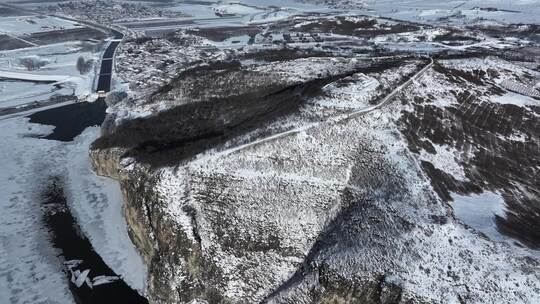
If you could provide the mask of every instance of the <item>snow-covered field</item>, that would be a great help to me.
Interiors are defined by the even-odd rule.
[[[464,223],[479,232],[483,233],[493,240],[513,242],[513,240],[502,235],[497,229],[494,219],[494,215],[504,216],[505,206],[504,200],[502,198],[498,193],[486,192],[481,194],[474,194],[466,196],[462,195],[454,195],[452,205],[455,216]]]
[[[213,18],[215,11],[243,16],[249,16],[248,20],[255,21],[268,21],[282,19],[298,13],[307,11],[316,12],[343,11],[341,12],[370,14],[417,22],[429,23],[436,22],[449,22],[456,24],[489,20],[505,23],[539,23],[540,6],[538,0],[472,0],[468,1],[458,0],[445,1],[439,0],[364,0],[342,1],[299,1],[289,0],[285,1],[275,0],[271,1],[257,0],[241,0],[237,1],[216,2],[184,3],[180,1],[172,7],[194,17]],[[258,13],[257,10],[266,10]]]
[[[36,138],[50,133],[51,127],[28,123],[26,118],[0,120],[0,127],[3,131],[0,149],[0,183],[2,187],[0,194],[1,209],[0,218],[1,227],[0,232],[0,303],[72,303],[73,301],[63,269],[63,262],[49,240],[49,236],[43,222],[39,195],[46,180],[55,177],[60,177],[64,184],[69,206],[85,235],[90,239],[95,250],[111,268],[124,278],[127,283],[140,291],[144,291],[146,275],[144,264],[129,239],[125,222],[122,213],[122,199],[118,184],[106,178],[98,177],[91,171],[88,159],[88,145],[99,133],[99,127],[89,128],[72,142],[66,143]]]
[[[16,82],[6,82],[0,88],[5,94],[0,95],[0,106],[15,106],[36,101],[40,102],[48,99],[54,94],[66,95],[85,96],[91,93],[94,85],[94,79],[99,67],[99,60],[104,47],[104,42],[88,41],[77,41],[75,36],[72,41],[59,43],[47,44],[41,40],[40,46],[32,42],[28,35],[60,30],[83,28],[80,24],[56,17],[32,15],[28,12],[26,16],[0,17],[0,34],[5,34],[17,39],[27,42],[27,46],[23,48],[4,51],[0,51],[0,78],[19,80],[35,80],[42,81],[51,80],[62,84],[56,86],[48,85],[48,89],[44,84],[36,85],[23,84]],[[84,72],[76,65],[80,57],[85,60]]]
[[[415,22],[423,22],[428,23],[448,20],[450,22],[455,24],[466,23],[473,21],[492,20],[505,23],[539,23],[540,5],[537,0],[468,0],[470,1],[456,0],[447,1],[439,0],[365,0],[368,9],[377,14],[402,20],[407,20]]]
[[[78,28],[83,27],[75,23],[58,18],[46,16],[17,16],[15,17],[6,17],[0,18],[0,33],[6,33],[12,35],[20,35],[56,30]]]
[[[4,52],[0,52],[0,70],[24,71],[28,72],[29,68],[25,63],[25,59],[33,59],[36,63],[31,70],[32,73],[49,75],[53,74],[62,75],[81,75],[77,69],[76,62],[79,57],[83,57],[87,60],[98,60],[104,46],[100,43],[83,42],[78,41],[64,43],[10,51]]]
[[[54,94],[82,96],[91,93],[94,86],[95,76],[99,71],[99,59],[104,46],[100,43],[95,43],[75,41],[65,43],[10,51],[0,52],[0,78],[22,80],[52,81],[56,83],[61,83],[60,88],[50,84],[38,84],[14,82],[0,82],[0,89],[7,94],[0,95],[0,106],[15,106],[30,102],[46,100]],[[81,74],[77,67],[77,61],[81,56],[89,65],[88,70]]]
[[[68,89],[57,89],[48,84],[43,84],[25,81],[0,80],[0,108],[18,106],[27,103],[41,100],[45,100],[56,94],[68,95],[72,93],[72,90]]]
[[[188,1],[184,2],[180,1],[168,8],[169,9],[180,11],[194,18],[217,18],[216,13],[228,14],[242,16],[255,16],[253,20],[261,20],[272,17],[273,13],[269,14],[269,12],[289,12],[289,14],[296,12],[330,10],[323,5],[317,5],[312,3],[290,0],[241,0],[239,1],[201,1],[200,3]]]

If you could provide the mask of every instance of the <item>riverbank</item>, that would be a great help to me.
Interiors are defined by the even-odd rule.
[[[3,161],[0,167],[0,183],[4,186],[0,196],[1,207],[0,220],[3,224],[0,236],[0,303],[48,302],[53,303],[73,303],[73,298],[69,288],[69,280],[65,275],[64,262],[59,249],[55,249],[51,240],[51,231],[45,225],[41,204],[42,192],[52,176],[62,177],[67,205],[81,229],[82,234],[86,236],[91,243],[95,251],[111,269],[133,288],[144,294],[145,288],[146,268],[130,240],[122,211],[121,193],[117,184],[108,179],[97,176],[90,170],[87,153],[89,144],[99,133],[99,127],[89,127],[72,141],[64,142],[40,138],[51,133],[54,127],[30,123],[25,119],[0,120],[0,128],[4,130],[0,152]]]

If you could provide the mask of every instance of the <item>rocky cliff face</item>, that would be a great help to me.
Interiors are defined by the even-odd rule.
[[[288,28],[302,32],[284,37],[288,44],[304,40],[306,34],[319,44],[330,40],[332,47],[310,46],[314,50],[271,49],[239,51],[229,61],[198,64],[179,73],[176,78],[135,105],[120,105],[111,112],[105,134],[92,145],[91,158],[97,173],[119,179],[124,194],[126,215],[132,239],[149,265],[148,290],[151,303],[537,303],[540,299],[540,273],[535,222],[537,206],[538,130],[538,96],[534,84],[540,77],[531,63],[513,63],[487,55],[492,51],[477,46],[466,52],[468,45],[480,41],[447,29],[443,31],[387,20],[383,23],[351,19],[308,20],[294,18]],[[510,210],[497,218],[504,241],[496,240],[453,214],[454,196],[486,192],[503,193]],[[412,83],[406,82],[431,61],[399,47],[405,30],[412,39],[434,44],[445,51],[429,50],[441,57]],[[365,51],[358,39],[369,39],[382,53],[391,49],[390,56],[378,57],[341,55]],[[279,23],[260,34],[267,38],[287,25]],[[328,29],[339,32],[340,37],[318,35]],[[373,107],[390,95],[383,107]]]

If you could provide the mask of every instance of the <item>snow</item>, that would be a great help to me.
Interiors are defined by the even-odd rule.
[[[16,72],[10,71],[0,70],[0,78],[4,78],[18,80],[23,80],[41,82],[49,82],[47,81],[56,82],[64,82],[68,80],[69,76],[61,75],[53,75],[49,74],[43,75],[36,74],[24,72]]]
[[[404,20],[427,23],[448,22],[455,24],[460,24],[481,21],[484,19],[507,23],[539,23],[538,15],[540,12],[540,6],[537,0],[472,0],[468,1],[456,0],[445,1],[440,0],[367,0],[367,8],[374,14]],[[480,10],[479,8],[497,8],[499,11]],[[448,21],[440,18],[449,18]]]
[[[240,0],[239,2],[244,3],[242,4],[249,5],[259,7],[277,7],[283,9],[292,9],[304,11],[311,11],[320,9],[325,7],[323,5],[311,3],[308,1],[283,0],[282,0]]]
[[[52,127],[29,123],[25,118],[7,119],[3,117],[0,121],[0,126],[4,131],[0,148],[0,183],[2,187],[0,194],[0,222],[3,226],[0,230],[0,303],[74,303],[63,270],[63,262],[57,257],[58,253],[49,242],[49,237],[42,221],[39,194],[47,179],[53,176],[62,176],[69,206],[84,233],[90,240],[95,250],[116,273],[122,276],[129,285],[141,291],[145,289],[146,268],[128,236],[125,220],[122,214],[121,194],[118,185],[109,179],[98,177],[91,171],[88,159],[88,145],[99,133],[99,128],[95,127],[89,128],[72,142],[67,143],[36,138],[50,132]]]
[[[295,11],[279,10],[275,10],[277,11],[260,13],[252,15],[247,23],[248,24],[258,24],[279,21],[288,18],[294,15]]]
[[[404,298],[410,297],[452,303],[464,292],[463,286],[468,286],[474,303],[500,301],[535,300],[538,286],[535,269],[530,272],[519,270],[526,265],[522,257],[531,257],[530,253],[479,237],[474,231],[449,218],[447,223],[433,223],[433,217],[446,217],[447,205],[436,198],[428,179],[422,177],[420,165],[412,158],[404,140],[397,131],[392,116],[396,109],[389,106],[364,116],[333,123],[321,124],[277,138],[191,162],[181,167],[160,169],[156,190],[166,211],[188,232],[194,227],[182,217],[174,217],[187,204],[197,209],[197,230],[201,239],[203,254],[208,254],[227,279],[222,293],[236,299],[253,296],[246,302],[255,302],[276,286],[290,288],[290,284],[280,285],[294,274],[318,237],[325,241],[325,228],[342,212],[349,212],[342,219],[351,216],[350,222],[336,222],[346,226],[343,232],[352,234],[327,240],[331,245],[321,253],[314,254],[314,265],[324,264],[331,272],[351,280],[368,277],[372,274],[389,273],[389,280],[405,287]],[[289,255],[278,250],[258,251],[242,250],[238,254],[218,239],[212,224],[225,220],[235,234],[235,239],[248,240],[270,234],[278,238],[282,248],[294,248],[298,255]],[[357,191],[359,200],[369,208],[349,211],[342,196],[345,189],[350,192]],[[405,185],[387,196],[386,180],[395,178]],[[381,224],[380,229],[364,223],[374,209]],[[396,231],[387,224],[405,221],[413,228]],[[437,147],[444,157],[451,157],[454,153],[445,147]],[[501,212],[499,199],[487,209],[493,212]],[[472,219],[478,223],[486,223],[481,213]],[[254,266],[244,271],[246,263]],[[185,267],[177,264],[176,271]],[[449,278],[455,272],[456,279]]]
[[[98,71],[101,45],[84,42],[69,42],[61,44],[57,44],[41,47],[21,49],[8,52],[0,52],[0,78],[43,82],[48,81],[56,83],[47,85],[16,82],[12,88],[9,81],[10,89],[4,89],[0,85],[0,90],[10,90],[12,94],[3,94],[0,98],[0,106],[15,106],[30,102],[46,100],[55,93],[66,95],[73,94],[80,98],[91,94],[94,84],[94,78]],[[83,75],[77,70],[76,63],[79,57],[94,61],[93,67],[88,73]],[[43,64],[30,71],[22,64],[22,59],[30,58]],[[61,84],[61,91],[53,85]],[[16,90],[28,88],[30,90]]]
[[[42,143],[24,135],[47,133],[52,128],[26,124],[21,120],[1,120],[0,126],[4,131],[0,148],[0,156],[3,160],[0,164],[0,183],[2,187],[0,194],[0,202],[1,206],[0,219],[2,226],[0,230],[0,297],[3,303],[36,303],[40,302],[59,303],[74,303],[64,274],[62,264],[56,258],[57,253],[47,240],[47,233],[43,227],[39,202],[36,198],[41,179],[35,172],[40,172],[40,158],[47,156],[47,151],[52,145],[47,142]],[[40,151],[36,151],[36,147],[40,147]]]
[[[479,232],[483,233],[493,240],[498,241],[508,240],[509,239],[498,232],[495,222],[495,214],[504,218],[505,210],[505,204],[503,199],[499,194],[491,192],[484,192],[480,194],[473,194],[466,196],[455,194],[451,195],[454,201],[451,203],[455,216],[464,223]]]
[[[489,240],[476,237],[471,230],[455,224],[435,226],[429,237],[419,244],[421,252],[417,257],[403,258],[409,262],[406,266],[408,273],[406,280],[400,280],[403,284],[407,294],[423,294],[427,302],[454,303],[459,303],[459,297],[467,296],[472,297],[470,303],[536,303],[538,299],[536,272],[516,271],[517,267],[525,267],[521,261],[532,258],[529,252],[522,250],[509,251],[506,243],[494,243]],[[404,237],[407,239],[416,237],[421,238],[422,231],[416,231]],[[434,279],[435,273],[441,274],[438,278]]]
[[[51,91],[54,90],[54,86],[57,85],[63,84],[65,88],[70,88],[71,93],[80,98],[90,95],[92,91],[93,81],[93,77],[70,76],[64,75],[65,76],[57,75],[43,75],[26,73],[3,71],[0,70],[0,78],[19,80],[32,81],[36,82],[55,81],[49,87]],[[32,97],[41,96],[44,98],[49,97],[53,95],[46,96],[42,93],[40,94],[35,94],[22,96],[23,100],[27,102],[32,101],[40,101],[38,100],[28,100]],[[0,103],[5,99],[10,105],[18,105],[21,103],[12,100],[10,96],[5,96],[0,99]],[[20,92],[24,94],[29,92]]]
[[[350,83],[343,84],[335,83],[329,84],[322,88],[323,92],[323,96],[310,101],[310,102],[320,106],[347,109],[356,109],[369,106],[368,101],[377,94],[377,88],[380,84],[378,80],[360,73],[344,79],[343,80]]]
[[[93,283],[92,281],[93,286],[97,286],[105,284],[111,283],[118,280],[118,277],[114,276],[97,276],[93,278]]]
[[[83,27],[73,22],[55,17],[43,16],[19,16],[15,17],[6,17],[0,18],[0,33],[6,33],[14,35],[30,34],[32,33],[64,29],[69,29]]]
[[[503,80],[498,84],[502,87],[512,92],[527,96],[532,97],[540,98],[540,91],[537,90],[535,86],[534,86],[530,83],[527,85],[522,84],[518,82],[511,81],[505,80]]]
[[[525,143],[530,140],[530,136],[521,132],[513,132],[511,135],[504,137],[504,139],[512,141],[522,142]],[[499,135],[497,136],[502,136],[500,135]]]
[[[480,71],[497,71],[498,76],[491,79],[493,82],[486,85],[496,85],[500,88],[505,90],[504,94],[498,96],[486,91],[486,97],[480,97],[481,101],[503,104],[511,104],[522,107],[531,106],[539,106],[540,100],[532,98],[540,94],[534,88],[534,82],[524,80],[531,75],[536,78],[540,77],[540,73],[534,70],[494,57],[488,57],[484,58],[470,58],[466,60],[460,59],[439,61],[443,66],[468,72],[473,73]],[[470,94],[437,72],[431,71],[426,74],[424,86],[413,85],[416,95],[426,100],[423,102],[440,107],[458,106],[456,98],[454,94],[447,94],[452,90],[461,94]],[[487,90],[485,86],[476,86],[477,89]],[[465,100],[466,103],[475,102],[474,97],[469,100]]]
[[[215,12],[219,12],[225,14],[230,14],[245,15],[257,13],[263,11],[254,7],[247,6],[240,3],[227,3],[229,4],[225,4],[214,6],[213,8]]]
[[[340,58],[320,57],[322,58],[304,58],[280,62],[276,64],[267,64],[254,67],[255,71],[270,73],[276,73],[281,74],[292,81],[303,82],[327,75],[337,75],[354,69],[355,65],[360,63],[354,58],[351,60]]]
[[[530,97],[515,93],[511,92],[506,92],[504,95],[500,96],[492,96],[489,100],[496,103],[505,104],[510,104],[522,107],[527,106],[540,106],[540,100],[537,100]]]
[[[448,94],[448,88],[455,86],[448,81],[445,76],[432,70],[426,73],[421,83],[416,83],[411,86],[410,90],[415,92],[416,95],[420,96],[426,100],[431,105],[443,108],[448,106],[455,105],[457,101],[454,95]]]
[[[73,282],[76,286],[80,288],[85,282],[90,272],[90,269],[87,269],[81,272],[78,270],[77,269],[74,273],[73,271],[72,281],[74,278],[74,282]]]
[[[61,89],[55,88],[49,84],[36,83],[21,81],[16,81],[0,80],[0,108],[5,107],[12,107],[31,102],[45,100],[55,94],[70,95],[73,91],[69,89]]]
[[[99,43],[83,42],[75,41],[30,48],[11,50],[13,51],[0,52],[0,70],[20,72],[28,72],[28,69],[22,64],[21,59],[30,57],[42,61],[45,65],[35,67],[31,72],[35,74],[54,74],[75,76],[80,74],[76,66],[77,59],[82,56],[86,59],[93,59],[96,63],[100,58],[101,53],[104,49],[104,44]]]
[[[274,199],[278,205],[260,206],[260,211],[242,207],[236,211],[241,219],[256,225],[259,218],[275,224],[279,239],[307,251],[314,239],[304,238],[304,233],[318,234],[342,207],[339,198],[343,189],[361,190],[353,184],[352,163],[356,156],[370,156],[365,147],[376,151],[385,146],[384,157],[364,160],[368,164],[385,160],[404,174],[412,199],[400,205],[386,201],[410,219],[424,219],[411,214],[435,214],[419,200],[421,188],[427,185],[425,180],[420,181],[406,154],[403,140],[393,135],[398,133],[389,123],[389,118],[379,112],[363,120],[358,116],[380,108],[391,100],[386,97],[380,105],[369,106],[367,102],[381,82],[375,78],[356,75],[354,85],[340,86],[332,83],[323,89],[330,97],[311,101],[322,107],[357,110],[346,119],[341,117],[328,123],[310,124],[216,153],[206,153],[186,167],[160,170],[160,180],[155,192],[160,193],[168,215],[173,217],[192,241],[196,241],[192,218],[181,208],[218,187],[210,184],[205,190],[205,180],[221,175],[232,179],[222,194],[235,203],[245,199],[254,205],[269,198]],[[17,122],[4,120],[0,124],[16,133],[6,135],[6,144],[0,151],[10,167],[0,173],[0,183],[9,185],[11,193],[0,198],[4,201],[35,188],[50,173],[64,175],[69,203],[83,231],[106,262],[133,287],[144,292],[145,267],[127,236],[126,223],[122,216],[121,194],[118,184],[107,179],[94,176],[88,166],[87,145],[100,131],[96,128],[90,128],[72,143],[57,143],[23,135],[30,132],[44,134],[51,128],[29,124],[22,120]],[[198,17],[214,18],[207,24],[267,22],[287,18],[303,10],[316,9],[313,5],[287,1],[246,0],[238,3],[221,2],[214,5],[181,4],[178,8]],[[282,281],[290,277],[303,258],[294,256],[283,258],[275,252],[259,252],[247,257],[235,256],[219,248],[214,262],[233,279],[226,281],[225,294],[232,298],[247,292],[244,282],[237,278],[237,265],[245,266],[246,262],[259,262],[256,267],[268,266],[268,275]],[[458,248],[473,248],[475,261],[487,268],[473,275],[479,277],[496,267],[482,256],[482,250],[493,246],[485,241],[476,247],[468,243],[477,241],[469,230],[453,224],[435,228],[434,235],[418,248],[439,255],[434,261],[442,267],[457,264],[461,260],[448,244],[437,246],[452,235],[461,240]],[[476,230],[496,237],[491,217],[504,211],[502,199],[495,193],[484,193],[477,196],[465,197],[455,196],[454,210],[457,217]],[[462,1],[370,1],[370,5],[384,10],[397,5],[407,6],[409,10],[387,12],[392,16],[406,14],[412,20],[434,20],[457,12],[455,7]],[[29,79],[64,77],[52,81],[68,81],[74,83],[78,95],[89,93],[90,78],[75,76],[69,57],[53,63],[50,59],[46,69],[31,74],[20,72],[15,59],[8,60],[9,67],[15,69],[5,74]],[[341,61],[329,66],[325,59],[307,60],[301,59],[287,64],[260,66],[259,72],[280,72],[298,82],[309,80],[319,72],[333,73],[348,66]],[[15,294],[19,288],[3,276],[16,276],[25,287],[33,282],[24,278],[35,276],[34,269],[17,260],[6,264],[0,259],[0,303],[4,300],[2,294]],[[457,151],[435,144],[436,154],[421,152],[421,159],[429,161],[458,179],[465,180],[465,174],[457,161]],[[18,248],[12,229],[28,230],[30,236],[41,235],[40,222],[25,223],[24,228],[17,223],[1,235],[1,257],[15,257],[26,250],[26,245]],[[48,301],[61,290],[67,298],[65,279],[58,272],[55,255],[49,254],[52,281],[37,283],[35,289],[28,292],[30,297],[45,287],[50,293],[40,294],[38,300]],[[484,41],[474,45],[457,47],[427,43],[392,44],[390,36],[378,38],[380,43],[395,49],[434,51],[434,47],[463,49],[473,46],[500,46],[497,41]],[[408,269],[408,273],[390,277],[403,281],[420,294],[431,296],[429,288],[438,280]],[[8,207],[8,216],[24,220],[28,213],[38,218],[32,199],[23,198]],[[91,269],[73,274],[75,284],[93,286],[115,281],[117,277],[96,277],[90,282]],[[468,8],[459,12],[472,19],[481,16],[492,16],[500,21],[510,14],[505,12],[488,13]],[[519,94],[509,93],[493,101],[524,105],[532,102]],[[447,106],[455,101],[441,87],[431,89],[439,93],[432,105]],[[217,245],[203,220],[197,228],[202,230],[203,249]],[[236,44],[245,45],[249,36],[238,36],[213,45],[230,48]],[[223,12],[250,16],[227,21],[219,20],[214,13],[216,9]],[[413,243],[426,238],[421,230],[408,233]],[[267,273],[259,271],[254,281],[269,285]],[[428,77],[419,82],[430,87],[430,81],[436,84],[435,73],[427,72]],[[30,250],[30,265],[36,265],[40,256]],[[184,274],[177,268],[176,273],[174,284],[181,284]],[[23,269],[20,273],[4,268],[12,264]],[[278,8],[263,12],[257,7],[274,5]],[[427,30],[421,33],[432,38],[440,32]],[[392,97],[410,84],[418,85],[412,81],[397,88]],[[297,205],[289,203],[291,195],[301,198]],[[449,294],[439,287],[433,297]],[[135,167],[132,160],[125,160],[126,169]],[[36,248],[47,248],[47,244],[29,243]],[[27,155],[12,166],[19,153]],[[146,115],[151,112],[141,110],[134,115]],[[19,173],[25,174],[25,181],[17,180]],[[445,302],[456,302],[458,298],[448,297]],[[507,257],[505,253],[494,257],[501,260]],[[434,262],[424,257],[424,262],[433,266]],[[491,201],[474,209],[480,201]],[[400,267],[416,267],[403,262]],[[247,224],[244,233],[252,235]],[[526,5],[525,1],[516,1],[517,5]],[[191,187],[199,187],[193,196]],[[4,239],[10,240],[9,246],[4,246]],[[20,58],[22,53],[10,52]],[[9,219],[0,214],[2,222]],[[294,237],[283,237],[290,232]],[[376,255],[365,258],[379,259]],[[246,196],[238,199],[234,194]],[[443,8],[433,9],[437,4]]]
[[[460,158],[460,152],[453,148],[449,146],[445,145],[432,144],[436,151],[436,153],[434,154],[429,153],[424,150],[422,150],[420,155],[420,159],[431,163],[437,168],[444,172],[453,176],[457,180],[463,181],[467,180],[463,167],[456,161]]]
[[[178,3],[173,6],[168,8],[168,10],[179,12],[181,12],[195,18],[216,18],[215,12],[211,6],[202,4],[192,3]]]
[[[72,147],[66,156],[72,163],[67,169],[67,176],[70,181],[65,189],[73,207],[73,213],[79,224],[90,240],[94,248],[109,266],[131,286],[144,293],[146,286],[146,268],[128,236],[127,231],[127,225],[122,211],[123,199],[119,184],[112,179],[96,176],[89,164],[88,147],[90,142],[100,134],[98,127],[93,127],[88,129],[75,140]]]
[[[494,68],[501,72],[505,73],[499,77],[504,77],[504,80],[510,80],[514,79],[510,77],[512,73],[517,73],[521,74],[525,72],[530,70],[502,59],[498,57],[489,56],[484,58],[450,59],[452,60],[440,60],[439,63],[446,67],[457,68],[466,71],[473,71],[479,69],[485,70],[489,68]]]
[[[243,47],[247,45],[249,40],[250,40],[250,36],[248,35],[243,35],[239,36],[235,36],[228,38],[223,41],[220,42],[208,41],[209,44],[217,46],[223,48],[228,48],[228,49],[236,47]]]
[[[92,91],[93,81],[93,77],[88,77],[60,75],[46,75],[26,73],[18,72],[14,72],[4,71],[0,70],[0,78],[29,81],[38,82],[55,82],[49,86],[53,91],[53,87],[57,85],[64,84],[64,87],[72,88],[72,93],[76,96],[80,98],[84,96],[90,95]],[[5,98],[4,96],[0,101]]]
[[[178,18],[182,20],[194,21],[189,26],[207,27],[232,26],[265,23],[285,19],[295,15],[307,12],[327,12],[332,11],[326,5],[290,0],[273,0],[269,1],[263,0],[241,0],[239,1],[219,1],[197,2],[178,2],[172,4],[165,9],[176,12],[181,12],[189,16],[185,18]],[[187,25],[176,25],[172,26],[158,27],[162,29],[185,28]],[[226,17],[219,17],[216,13],[226,14]],[[146,29],[157,29],[159,28],[150,26]]]
[[[319,123],[298,125],[277,134],[202,153],[194,161],[150,172],[156,176],[157,209],[181,228],[189,240],[195,242],[194,228],[199,236],[202,254],[212,259],[227,280],[222,285],[223,294],[235,299],[261,296],[261,289],[271,290],[292,275],[316,240],[340,212],[345,211],[343,192],[356,190],[363,201],[364,195],[374,198],[365,200],[368,206],[351,225],[351,232],[356,230],[373,210],[379,210],[382,224],[389,225],[404,222],[415,228],[401,230],[365,228],[365,232],[346,238],[344,248],[338,248],[328,265],[337,265],[339,275],[362,276],[365,267],[372,267],[366,274],[397,271],[396,280],[402,280],[411,293],[445,302],[455,302],[463,288],[448,280],[448,267],[459,268],[460,282],[474,289],[475,299],[482,298],[500,275],[508,274],[523,282],[535,276],[519,270],[522,265],[515,258],[513,249],[493,244],[449,217],[449,207],[437,197],[414,156],[410,152],[393,120],[399,115],[400,106],[390,107],[391,98],[383,98],[380,105],[371,106],[364,104],[378,84],[396,88],[389,97],[394,97],[411,85],[426,92],[426,104],[443,107],[455,104],[456,99],[445,85],[440,85],[441,74],[430,71],[431,63],[417,75],[428,75],[399,85],[403,75],[420,67],[416,64],[404,65],[401,70],[390,75],[365,79],[359,74],[353,85],[340,86],[334,83],[322,89],[327,96],[311,102],[324,107],[357,110],[350,115]],[[256,66],[256,70],[300,82],[312,79],[318,74],[331,74],[351,67],[337,59],[333,62],[325,58],[292,60],[288,62]],[[234,227],[224,237],[234,233],[234,240],[258,241],[270,234],[280,241],[280,247],[292,247],[296,256],[285,256],[276,248],[262,253],[225,246],[212,224]],[[461,180],[467,179],[459,161],[459,152],[447,146],[434,145],[435,155],[421,151],[420,159],[433,162],[435,166]],[[173,261],[159,265],[171,278],[165,288],[176,288],[185,283],[187,273],[182,271],[188,262],[181,255]],[[525,294],[527,299],[534,299],[537,282],[515,288],[506,285],[501,289],[505,300],[514,300]],[[427,50],[455,47],[410,41],[408,45],[396,43],[396,47]],[[461,255],[469,253],[482,271],[474,272]],[[498,41],[487,40],[460,48],[465,49],[472,46],[501,47]],[[418,264],[427,265],[433,270],[432,274],[416,274]],[[282,18],[290,12],[282,10],[267,14],[264,18]],[[387,192],[390,187],[376,187],[394,183],[403,186],[403,191]],[[482,61],[462,61],[473,69],[482,66]],[[186,205],[195,209],[196,222],[185,210]],[[425,35],[433,37],[440,33],[426,30]],[[130,160],[125,163],[130,169],[138,166]],[[359,246],[351,248],[349,240],[358,241]],[[496,262],[512,259],[502,267]],[[488,302],[502,295],[488,295]],[[395,250],[399,253],[386,256],[385,252]],[[393,240],[385,234],[399,233]],[[443,217],[448,223],[433,223]],[[380,241],[377,245],[370,244],[373,240]],[[481,221],[482,216],[476,216],[477,223]],[[498,66],[496,62],[488,61],[493,66]],[[254,265],[247,270],[244,265]],[[451,243],[455,238],[457,245]]]

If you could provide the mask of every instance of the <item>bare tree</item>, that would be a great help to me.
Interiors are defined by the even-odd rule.
[[[29,71],[31,71],[35,69],[36,68],[35,63],[35,61],[30,58],[22,58],[21,60],[20,58],[20,63]]]
[[[29,71],[37,70],[38,69],[46,65],[48,63],[47,62],[38,58],[30,57],[25,57],[20,59],[19,58],[20,63]]]
[[[85,60],[83,56],[81,56],[77,59],[76,66],[77,70],[79,71],[81,75],[87,74],[92,69],[93,63],[94,62],[93,59]]]
[[[77,61],[76,66],[77,69],[81,75],[84,74],[85,74],[85,59],[81,56],[80,56]]]

